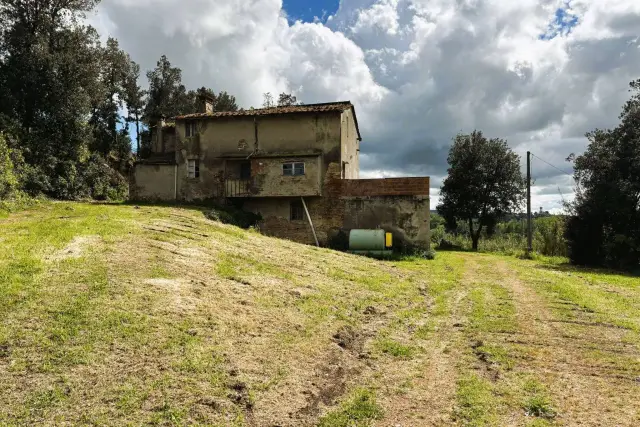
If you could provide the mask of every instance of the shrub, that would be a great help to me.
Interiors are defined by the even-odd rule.
[[[430,260],[434,260],[436,257],[436,253],[434,250],[430,249],[428,250],[419,250],[415,252],[413,256],[423,259]]]
[[[82,190],[90,197],[96,200],[125,200],[128,196],[128,184],[125,178],[118,172],[111,167],[103,158],[98,155],[92,155],[89,160],[84,166],[81,176],[83,183],[86,188]]]
[[[534,221],[535,231],[533,238],[533,245],[535,251],[548,256],[566,256],[567,250],[566,241],[564,235],[565,221],[564,217],[555,216],[553,217],[538,218]]]
[[[331,234],[328,240],[328,247],[334,250],[345,251],[349,249],[349,238],[348,233],[342,230],[338,230],[338,231]]]
[[[219,205],[205,213],[205,216],[211,220],[216,221],[246,229],[257,227],[262,218],[260,215],[245,211],[232,205]]]
[[[442,241],[446,234],[445,227],[442,223],[436,227],[430,230],[430,239],[432,244],[438,244]]]
[[[0,132],[0,200],[8,197],[18,189],[18,179],[15,173],[14,166],[11,156],[12,151],[9,147],[3,134]]]

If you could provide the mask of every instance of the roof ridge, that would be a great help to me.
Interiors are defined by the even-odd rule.
[[[250,109],[242,108],[238,109],[239,112],[241,110],[244,111],[268,110],[281,108],[310,107],[322,106],[337,105],[352,105],[350,101],[333,101],[335,102],[315,103],[305,104],[283,105],[275,105],[271,107],[249,108]]]
[[[271,107],[256,109],[242,109],[235,111],[222,111],[179,115],[172,118],[174,120],[190,120],[214,118],[249,117],[254,117],[276,115],[314,113],[328,113],[343,112],[350,108],[352,112],[359,140],[361,140],[357,118],[355,114],[355,106],[349,101],[338,101],[334,102],[287,106]]]

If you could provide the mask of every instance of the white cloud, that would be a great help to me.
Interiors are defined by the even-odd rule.
[[[452,137],[458,132],[480,128],[489,136],[505,137],[521,155],[530,150],[564,169],[570,166],[562,161],[569,153],[582,151],[587,144],[583,133],[596,127],[614,127],[620,107],[628,97],[627,83],[640,76],[640,3],[636,0],[365,0],[342,0],[338,11],[323,23],[288,23],[279,0],[112,0],[102,2],[98,15],[91,19],[99,29],[118,38],[123,46],[144,69],[152,68],[162,53],[183,70],[183,79],[190,88],[205,85],[235,94],[243,106],[260,105],[263,92],[293,91],[305,103],[349,99],[356,104],[363,140],[363,176],[429,175],[441,178],[446,172],[446,154]],[[561,28],[550,41],[539,38],[553,28],[558,8],[565,8],[565,16],[578,18],[571,31]],[[535,170],[535,177],[548,179],[565,189],[564,176],[552,168]],[[539,202],[559,207],[560,196],[540,186]]]
[[[360,9],[357,14],[357,20],[351,31],[356,33],[361,32],[369,32],[377,30],[383,31],[390,35],[397,35],[399,26],[397,9],[399,0],[381,0],[380,2],[373,5],[369,8],[365,9]]]

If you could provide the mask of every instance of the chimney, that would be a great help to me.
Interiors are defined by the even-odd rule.
[[[198,113],[213,113],[214,98],[212,96],[204,94],[200,94],[199,96],[198,94]]]

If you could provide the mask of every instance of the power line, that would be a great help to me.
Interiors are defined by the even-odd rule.
[[[534,157],[535,157],[548,165],[564,174],[569,176],[573,178],[573,174],[567,172],[557,167],[543,159],[532,153],[530,154]]]

